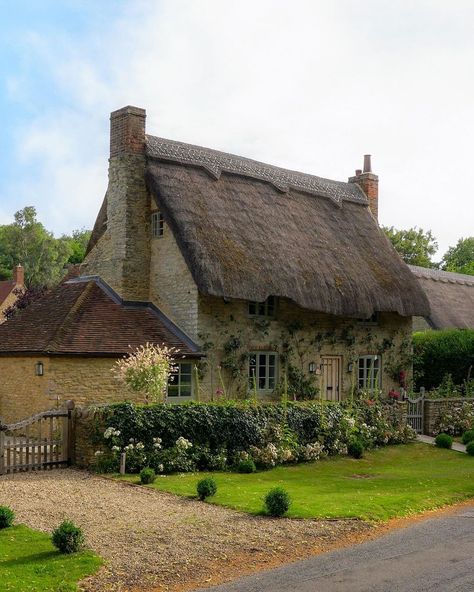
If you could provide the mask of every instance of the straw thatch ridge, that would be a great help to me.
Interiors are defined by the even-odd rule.
[[[100,209],[96,219],[86,250],[86,255],[90,252],[104,233],[107,227],[107,193],[106,193]]]
[[[425,317],[430,326],[435,329],[454,328],[474,328],[474,276],[415,266],[410,266],[411,270],[416,277],[430,304],[431,313]]]
[[[342,316],[368,318],[376,311],[393,311],[405,316],[429,314],[429,306],[426,298],[407,266],[403,263],[371,215],[366,203],[350,199],[339,201],[290,187],[286,193],[276,189],[273,183],[246,175],[222,171],[218,178],[211,176],[202,166],[157,159],[148,153],[147,184],[175,237],[197,285],[202,293],[228,298],[263,301],[270,295],[287,298],[304,308]]]

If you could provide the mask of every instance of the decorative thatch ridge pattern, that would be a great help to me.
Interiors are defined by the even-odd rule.
[[[291,188],[329,198],[339,203],[345,200],[366,204],[368,203],[365,195],[358,185],[330,180],[316,176],[277,167],[250,159],[198,146],[147,135],[147,155],[153,158],[202,167],[210,173],[215,179],[219,179],[222,172],[237,174],[268,182],[283,193],[288,193]]]
[[[342,192],[327,199],[327,191],[311,192],[289,186],[287,194],[275,189],[275,183],[239,172],[221,170],[220,176],[210,176],[197,156],[194,163],[187,162],[180,148],[173,158],[174,144],[157,139],[154,143],[148,135],[147,184],[176,240],[201,293],[227,298],[262,301],[271,295],[289,299],[303,308],[346,317],[368,318],[376,311],[396,312],[404,316],[429,315],[429,305],[415,278],[399,257],[369,211],[366,200],[349,198],[361,190],[347,183],[336,184]],[[194,154],[192,145],[187,154]]]
[[[431,313],[424,316],[433,329],[456,328],[474,328],[474,276],[414,266],[409,266],[427,297],[430,304]]]

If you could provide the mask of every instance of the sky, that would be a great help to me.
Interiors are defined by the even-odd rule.
[[[129,104],[147,109],[147,133],[231,152],[273,164],[339,180],[347,180],[362,163],[364,154],[371,153],[373,170],[380,177],[379,218],[382,224],[404,229],[412,227],[431,229],[439,244],[437,259],[460,238],[474,235],[474,199],[471,176],[474,153],[474,1],[468,0],[255,0],[0,0],[0,224],[12,222],[14,212],[29,204],[36,207],[39,219],[57,235],[83,227],[92,228],[107,186],[109,112]]]

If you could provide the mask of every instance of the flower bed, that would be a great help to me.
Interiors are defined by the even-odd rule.
[[[96,412],[95,440],[99,447],[95,464],[99,471],[117,471],[120,453],[127,452],[127,472],[138,472],[145,466],[150,466],[158,473],[185,472],[199,470],[224,470],[238,465],[240,461],[252,458],[258,468],[268,468],[281,464],[316,460],[323,455],[346,454],[348,444],[355,438],[361,441],[365,448],[406,442],[414,437],[414,432],[404,423],[403,406],[385,405],[371,401],[361,401],[351,406],[344,404],[295,403],[258,405],[241,403],[209,404],[193,403],[173,406],[160,404],[142,406],[125,403],[107,406]]]
[[[459,401],[452,401],[449,407],[441,411],[435,421],[435,426],[433,431],[434,435],[441,433],[445,433],[455,436],[460,435],[467,430],[474,428],[474,403],[465,402]]]

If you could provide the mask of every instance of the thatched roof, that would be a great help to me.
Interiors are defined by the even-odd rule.
[[[228,298],[262,301],[271,295],[287,298],[304,308],[344,316],[368,318],[374,311],[393,311],[403,315],[427,315],[429,311],[427,300],[407,266],[402,262],[369,211],[366,197],[356,184],[333,181],[275,167],[247,159],[203,148],[147,136],[147,183],[176,239],[201,293]]]
[[[409,267],[418,280],[429,301],[431,312],[425,317],[431,327],[436,329],[451,328],[474,328],[474,276],[467,275],[414,266]]]
[[[0,326],[0,355],[24,354],[117,356],[126,354],[147,342],[177,348],[182,356],[193,357],[198,355],[198,347],[158,309],[153,304],[138,302],[124,302],[105,282],[95,277],[71,279],[62,283]]]

